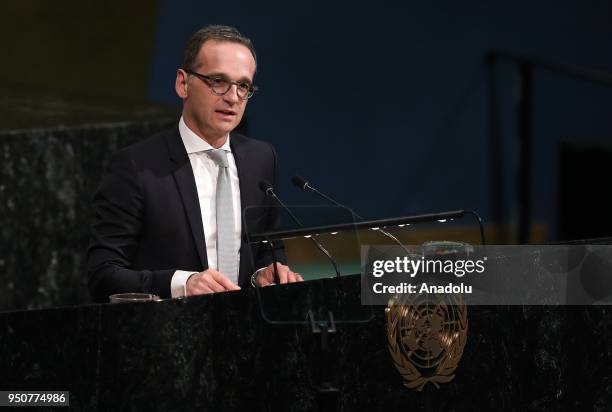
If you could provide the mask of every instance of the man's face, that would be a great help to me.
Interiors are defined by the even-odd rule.
[[[240,123],[245,109],[247,101],[240,98],[237,94],[237,85],[232,85],[229,91],[223,95],[216,95],[204,81],[179,69],[177,73],[176,86],[177,93],[183,100],[183,115],[187,124],[191,129],[210,142],[223,138]],[[256,66],[255,61],[249,49],[242,44],[209,40],[203,44],[198,54],[194,71],[203,75],[214,77],[222,77],[230,81],[253,83]]]

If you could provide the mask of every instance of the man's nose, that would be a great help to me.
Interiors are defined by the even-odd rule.
[[[227,101],[235,104],[240,102],[241,100],[239,96],[238,95],[238,87],[236,84],[232,84],[229,90],[225,93],[224,97]]]

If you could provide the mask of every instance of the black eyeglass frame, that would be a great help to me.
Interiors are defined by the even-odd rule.
[[[241,85],[245,84],[245,82],[231,81],[220,76],[212,76],[206,75],[192,71],[193,70],[183,69],[186,73],[194,76],[198,78],[206,84],[211,90],[214,94],[220,96],[224,95],[231,89],[232,85],[237,85],[237,95],[243,100],[249,100],[258,89],[258,86],[251,84],[245,96],[241,96],[238,91]],[[220,93],[214,90],[212,85],[210,83],[214,78],[218,78],[222,79],[228,83],[228,88],[224,92]]]

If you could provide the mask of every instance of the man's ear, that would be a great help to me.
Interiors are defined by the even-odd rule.
[[[179,68],[177,70],[175,84],[175,90],[178,96],[182,99],[188,98],[188,77],[187,73],[183,70]]]

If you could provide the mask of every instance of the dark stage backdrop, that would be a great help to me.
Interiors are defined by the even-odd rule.
[[[574,2],[466,2],[319,1],[297,3],[236,1],[231,3],[172,0],[122,2],[117,0],[92,3],[7,0],[0,15],[0,47],[3,51],[0,69],[0,130],[94,122],[140,120],[129,108],[151,102],[179,106],[172,86],[182,47],[189,34],[210,23],[235,25],[254,40],[260,58],[257,82],[262,89],[248,107],[249,131],[254,136],[274,142],[281,156],[285,183],[294,172],[303,174],[368,218],[468,207],[478,211],[492,224],[513,224],[517,208],[515,100],[517,72],[506,62],[498,70],[501,139],[501,157],[494,167],[500,171],[501,222],[492,221],[490,148],[487,126],[487,89],[484,54],[491,50],[518,53],[548,61],[612,71],[612,7],[608,1]],[[532,221],[541,224],[548,239],[558,238],[560,178],[559,147],[562,142],[607,146],[611,130],[608,113],[612,97],[612,89],[539,70],[534,77]],[[290,203],[317,203],[285,184],[282,191]]]

